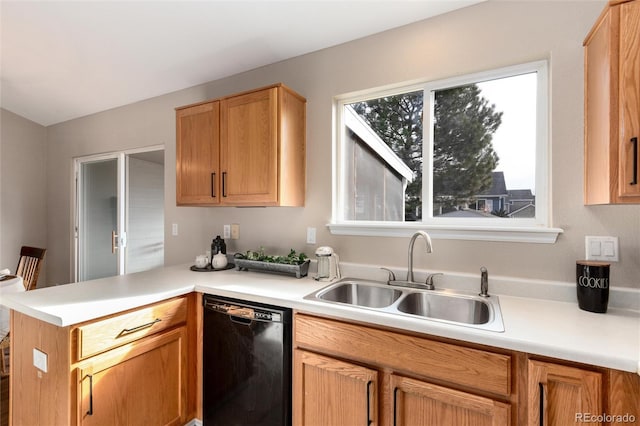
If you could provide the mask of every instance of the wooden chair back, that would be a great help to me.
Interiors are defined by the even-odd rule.
[[[39,274],[46,251],[46,249],[26,246],[22,246],[20,253],[20,257],[18,265],[16,269],[16,275],[23,277],[23,283],[26,291],[31,290],[36,288]]]

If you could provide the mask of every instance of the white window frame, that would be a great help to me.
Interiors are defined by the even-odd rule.
[[[550,94],[547,60],[542,60],[436,81],[421,81],[396,85],[337,96],[334,100],[333,119],[334,125],[333,152],[332,219],[328,226],[332,234],[339,235],[374,236],[409,236],[418,230],[426,230],[434,239],[445,239],[543,243],[554,243],[563,229],[551,227],[551,191],[550,178],[551,174],[549,122]],[[468,84],[523,74],[537,72],[536,176],[536,218],[455,218],[431,217],[433,201],[431,180],[433,165],[433,99],[435,91]],[[347,164],[343,164],[345,128],[342,115],[345,105],[360,101],[405,93],[424,89],[425,119],[423,142],[423,205],[428,216],[417,222],[394,222],[345,220],[344,215],[342,180],[346,173]]]

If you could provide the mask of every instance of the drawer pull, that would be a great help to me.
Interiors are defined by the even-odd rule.
[[[148,328],[152,327],[152,326],[161,321],[161,319],[157,318],[156,319],[148,323],[135,327],[128,329],[124,329],[119,333],[117,337],[125,336],[126,335]]]

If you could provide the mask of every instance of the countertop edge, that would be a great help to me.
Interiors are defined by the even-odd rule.
[[[385,313],[367,311],[349,306],[341,306],[303,299],[305,296],[329,284],[279,275],[232,271],[205,274],[188,271],[188,266],[178,265],[140,273],[48,288],[3,296],[2,305],[57,326],[65,327],[190,293],[194,291],[283,306],[303,312],[404,330],[525,353],[636,373],[640,374],[640,312],[614,309],[611,314],[596,314],[580,311],[575,303],[497,294],[500,299],[506,330],[502,333],[420,319],[409,319]]]

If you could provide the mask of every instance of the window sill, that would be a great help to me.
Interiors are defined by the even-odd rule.
[[[327,225],[331,233],[335,235],[368,236],[395,237],[410,237],[415,231],[422,230],[428,232],[431,237],[435,239],[507,242],[536,243],[551,244],[555,243],[559,234],[563,233],[563,229],[557,228],[529,227],[479,226],[439,225],[429,225],[421,223],[412,223],[392,224],[379,222],[361,223],[331,223]]]

